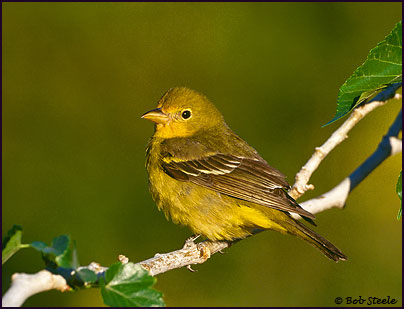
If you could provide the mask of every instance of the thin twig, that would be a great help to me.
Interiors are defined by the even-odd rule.
[[[343,208],[350,192],[387,158],[401,152],[402,150],[402,141],[397,137],[402,128],[402,111],[401,109],[398,115],[386,134],[382,139],[374,153],[353,172],[350,176],[346,178],[331,190],[317,197],[304,202],[300,204],[304,209],[314,214],[333,208]],[[296,219],[300,219],[301,217],[295,213],[291,215]]]
[[[365,116],[375,109],[385,104],[388,100],[394,96],[396,90],[401,86],[401,82],[390,86],[378,95],[370,102],[362,105],[354,109],[351,113],[349,117],[331,136],[322,146],[315,148],[315,151],[312,156],[296,175],[295,179],[295,183],[289,193],[294,199],[298,199],[301,196],[308,190],[313,190],[314,188],[313,184],[308,184],[309,179],[313,173],[318,167],[323,159],[339,144],[348,137],[348,132]]]

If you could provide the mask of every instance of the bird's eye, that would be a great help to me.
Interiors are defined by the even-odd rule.
[[[181,115],[183,119],[189,119],[191,116],[191,111],[189,110],[184,110]]]

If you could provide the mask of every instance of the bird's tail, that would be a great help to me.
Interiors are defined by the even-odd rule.
[[[295,227],[292,229],[288,229],[290,233],[291,233],[305,240],[315,247],[319,249],[322,253],[332,260],[337,262],[340,260],[347,260],[347,256],[342,253],[339,249],[326,239],[320,235],[311,230],[300,222],[296,220],[292,219],[288,223]]]

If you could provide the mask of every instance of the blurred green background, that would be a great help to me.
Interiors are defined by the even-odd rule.
[[[292,184],[296,172],[342,122],[321,129],[335,114],[338,89],[349,75],[364,61],[369,50],[385,37],[401,18],[402,3],[64,3],[3,3],[2,96],[3,235],[16,222],[24,227],[24,242],[39,240],[49,243],[53,237],[67,233],[76,239],[81,265],[96,261],[106,266],[116,261],[119,254],[124,254],[134,262],[180,248],[191,233],[188,229],[167,221],[149,196],[143,153],[154,128],[151,123],[140,119],[142,113],[154,107],[167,88],[186,85],[207,95],[223,113],[230,127],[259,151],[268,162],[282,171]],[[172,306],[334,306],[335,297],[394,297],[402,305],[402,222],[396,219],[400,203],[395,193],[395,185],[401,166],[401,154],[385,162],[351,193],[344,210],[331,210],[317,215],[317,231],[337,245],[349,258],[348,262],[332,263],[317,250],[298,239],[273,232],[266,232],[238,243],[221,255],[215,255],[194,273],[182,268],[159,275],[156,288],[163,291],[166,304]],[[402,106],[399,101],[393,101],[369,115],[349,134],[349,138],[326,158],[311,179],[317,190],[305,194],[301,201],[328,191],[351,172],[372,153]],[[33,297],[24,304],[31,306],[103,306],[99,290],[91,289],[74,293],[46,292]],[[15,272],[35,272],[43,268],[40,254],[26,248],[12,258],[2,269],[3,293],[9,286],[11,274]]]

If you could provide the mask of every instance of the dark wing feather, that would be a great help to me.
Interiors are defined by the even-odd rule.
[[[314,215],[306,211],[302,208],[288,195],[286,191],[289,187],[284,175],[270,166],[262,159],[220,154],[216,154],[210,156],[198,159],[178,162],[172,161],[168,162],[162,162],[162,166],[166,173],[177,180],[188,181],[227,195],[244,200],[273,208],[278,210],[296,213],[306,218],[315,219]]]

